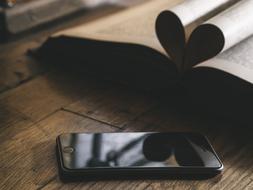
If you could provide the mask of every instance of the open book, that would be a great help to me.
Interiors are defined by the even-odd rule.
[[[131,85],[159,91],[172,91],[179,87],[183,87],[190,96],[203,105],[208,105],[210,109],[218,110],[228,115],[234,115],[243,114],[243,118],[250,118],[252,114],[248,111],[241,112],[253,107],[253,10],[253,0],[224,0],[214,1],[192,0],[173,0],[169,1],[157,0],[101,19],[97,21],[59,32],[51,37],[37,50],[36,55],[40,58],[64,65],[64,64],[93,73],[96,77],[101,76]]]

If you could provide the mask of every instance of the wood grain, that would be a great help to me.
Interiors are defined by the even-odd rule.
[[[111,127],[89,119],[85,118],[63,111],[58,111],[37,124],[33,125],[19,133],[1,142],[1,149],[0,153],[1,159],[0,163],[2,174],[0,185],[3,189],[35,189],[43,186],[53,179],[57,178],[57,172],[55,150],[55,140],[58,135],[62,133],[75,132],[96,132],[111,131],[116,130]],[[14,129],[10,128],[3,132],[2,136]]]
[[[98,182],[94,181],[62,185],[62,184],[57,178],[50,182],[44,189],[63,189],[67,188],[82,189],[120,189],[124,187],[126,189],[223,189],[242,189],[252,182],[252,164],[251,157],[253,153],[250,137],[246,138],[250,129],[242,130],[238,137],[238,130],[237,126],[233,126],[225,121],[219,120],[220,125],[213,121],[209,117],[201,118],[197,118],[193,115],[189,116],[188,114],[177,117],[177,113],[173,110],[159,108],[159,109],[150,112],[141,116],[127,125],[126,130],[129,131],[192,131],[201,132],[208,136],[221,158],[224,162],[226,169],[222,176],[218,176],[210,180],[198,181],[194,181],[188,180],[184,181],[172,180],[145,180],[127,181],[129,180],[121,181],[102,181]],[[217,137],[216,129],[222,127],[224,127],[218,131],[222,134]],[[228,130],[230,130],[231,134],[227,134]],[[207,125],[204,124],[209,121]],[[157,121],[161,122],[156,123]]]
[[[30,41],[28,42],[20,43],[15,43],[7,44],[0,46],[0,68],[1,72],[0,77],[0,92],[13,88],[26,81],[43,72],[45,68],[41,67],[38,63],[33,61],[30,57],[26,56],[27,50],[39,46],[40,43],[35,41]]]
[[[0,46],[0,140],[0,189],[77,189],[136,189],[140,190],[177,189],[253,189],[253,131],[252,127],[239,124],[232,122],[228,119],[216,117],[212,114],[193,112],[173,100],[162,101],[142,92],[135,91],[126,87],[105,82],[97,81],[91,78],[58,68],[54,69],[37,62],[26,55],[28,49],[36,47],[51,32],[61,28],[57,25],[56,27],[21,40]],[[223,174],[208,180],[123,180],[101,181],[91,181],[76,183],[63,183],[59,180],[58,175],[55,154],[55,139],[58,134],[72,132],[109,132],[111,131],[193,131],[202,133],[209,138],[224,164],[225,168]]]
[[[76,101],[80,96],[80,91],[75,90],[76,86],[70,89],[70,97],[62,98],[60,93],[54,93],[55,88],[48,88],[46,81],[50,74],[37,78],[14,89],[3,94],[1,98],[10,111],[9,121],[4,124],[10,128],[4,126],[5,130],[3,130],[2,135],[11,134],[11,139],[8,138],[0,147],[4,147],[5,151],[1,152],[3,175],[6,180],[2,182],[1,186],[5,187],[6,184],[13,184],[9,187],[23,186],[26,189],[42,188],[47,189],[66,189],[70,188],[81,189],[120,189],[124,187],[131,189],[219,189],[243,189],[252,185],[252,157],[253,153],[251,128],[240,128],[235,124],[225,121],[220,118],[211,118],[206,115],[197,115],[188,111],[183,112],[167,105],[158,105],[154,108],[146,107],[146,103],[141,103],[142,107],[138,104],[129,115],[125,114],[118,116],[117,112],[107,115],[105,120],[100,121],[98,116],[91,116],[83,114],[81,107],[98,111],[101,109],[101,117],[106,110],[110,112],[109,108],[114,107],[118,109],[129,109],[121,98],[115,100],[115,105],[112,103],[116,96],[112,95],[115,89],[107,89],[107,93],[101,95],[98,90],[104,89],[107,85],[103,88],[94,86],[89,83],[86,85],[82,82],[82,88],[85,88],[80,99]],[[119,118],[118,122],[122,121],[124,124],[124,129],[128,131],[194,131],[201,132],[209,137],[212,143],[219,154],[225,165],[225,171],[222,176],[210,180],[200,181],[155,180],[119,181],[108,181],[67,184],[62,184],[57,177],[55,158],[53,150],[55,145],[55,136],[63,132],[94,131],[101,129],[101,131],[109,131],[113,130],[104,123],[110,124],[115,118]],[[134,97],[145,100],[148,96],[124,91],[125,96],[130,100]],[[28,89],[36,89],[38,84],[42,85],[40,93],[28,93]],[[58,84],[63,84],[64,94],[68,95],[67,85],[59,79]],[[14,116],[18,121],[10,121],[11,116]],[[40,105],[40,110],[34,109],[34,105]],[[119,125],[112,128],[119,131]],[[7,161],[11,163],[10,167],[5,165]],[[61,111],[60,107],[65,107],[69,108]],[[26,126],[21,130],[17,130],[18,127]],[[75,92],[79,94],[74,98],[69,98],[75,96]],[[97,101],[102,103],[95,104]],[[17,177],[16,172],[20,173]],[[16,131],[11,133],[10,130]],[[43,159],[42,163],[38,162]],[[44,96],[48,97],[43,99]]]
[[[157,105],[157,101],[150,97],[142,95],[136,92],[132,91],[119,87],[115,87],[107,86],[109,87],[100,92],[97,89],[79,100],[79,101],[73,103],[65,107],[65,109],[79,114],[85,116],[89,117],[108,123],[108,124],[122,128],[130,121],[133,120],[138,116],[142,114],[148,110],[151,109]]]

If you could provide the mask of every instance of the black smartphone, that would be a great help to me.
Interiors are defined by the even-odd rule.
[[[212,177],[220,173],[223,169],[223,165],[214,150],[205,136],[195,133],[184,133],[168,132],[164,133],[152,132],[122,132],[120,133],[81,133],[63,134],[57,137],[57,153],[60,178],[66,181],[93,179],[137,178],[186,178],[190,178],[199,179]]]

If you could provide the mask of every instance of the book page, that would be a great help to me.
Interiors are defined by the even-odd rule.
[[[162,53],[166,55],[166,53],[160,44],[156,36],[155,29],[155,22],[156,18],[161,11],[169,8],[183,1],[184,0],[172,0],[168,1],[162,0],[155,0],[118,13],[106,17],[98,20],[89,24],[86,24],[59,32],[52,36],[58,36],[62,35],[74,37],[89,38],[98,40],[120,42],[132,43],[139,44],[151,47]]]
[[[251,36],[251,37],[245,40],[233,47],[225,51],[216,57],[200,64],[195,66],[196,67],[208,67],[218,69],[231,74],[249,82],[253,84],[253,36]]]
[[[230,6],[236,3],[241,0],[211,0],[207,1],[199,0],[187,0],[176,6],[171,9],[170,11],[176,14],[179,18],[182,23],[183,26],[187,28],[187,31],[186,35],[189,36],[190,32],[197,26],[218,13],[226,9]]]
[[[225,40],[225,44],[223,50],[224,51],[253,34],[253,1],[251,0],[243,0],[241,1],[225,11],[209,20],[205,23],[210,24],[212,24],[218,27],[222,32],[224,36]]]

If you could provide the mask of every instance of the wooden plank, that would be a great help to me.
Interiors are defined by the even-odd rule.
[[[29,126],[33,124],[33,123],[31,120],[21,113],[20,113],[13,108],[9,106],[9,105],[2,101],[0,101],[0,108],[1,106],[0,113],[0,121],[1,125],[0,130],[0,138],[3,142],[6,139],[12,138],[12,136],[14,136],[20,132],[21,131],[26,129],[28,125]],[[8,129],[12,128],[11,129],[11,130]]]
[[[31,189],[40,188],[57,177],[57,167],[55,155],[55,137],[62,133],[75,132],[101,132],[106,131],[108,132],[116,129],[104,124],[63,111],[58,111],[37,124],[33,125],[17,134],[15,134],[10,138],[1,141],[0,159],[1,176],[0,189]],[[3,132],[3,135],[13,128],[8,128],[8,130]]]
[[[56,179],[47,184],[44,188],[43,186],[43,190],[56,189],[64,190],[65,189],[76,189],[74,190],[81,189],[83,190],[88,189],[96,189],[107,190],[112,189],[119,190],[124,189],[128,190],[135,189],[144,189],[148,187],[150,183],[150,181],[134,180],[124,180],[100,181],[99,182],[91,181],[75,183],[63,183],[56,178]]]
[[[120,127],[126,124],[128,120],[134,119],[137,115],[141,114],[155,105],[155,101],[137,93],[127,91],[127,90],[116,85],[110,85],[106,83],[97,83],[96,81],[74,74],[74,75],[65,72],[59,73],[52,73],[41,76],[1,95],[0,99],[20,112],[36,122],[47,115],[59,109],[63,108],[70,111],[79,113],[95,119],[110,123],[111,124]],[[73,105],[67,106],[72,103]]]
[[[157,101],[153,98],[146,96],[142,94],[117,85],[112,86],[107,86],[107,88],[100,92],[96,90],[77,101],[65,107],[65,109],[79,114],[85,116],[101,121],[105,122],[112,125],[122,128],[130,121],[135,119],[135,118],[151,109],[157,105]]]
[[[30,57],[26,55],[28,49],[36,47],[39,45],[39,41],[25,42],[20,41],[19,43],[13,43],[0,46],[0,68],[1,72],[0,79],[0,92],[2,92],[11,88],[15,87],[20,84],[26,81],[43,72],[44,72],[45,68],[42,67],[39,63],[35,61]]]
[[[47,75],[40,76],[20,86],[5,93],[1,94],[0,100],[4,102],[8,105],[14,108],[21,113],[25,115],[33,121],[37,121],[66,105],[74,101],[78,100],[84,93],[85,89],[80,86],[80,82],[78,83],[77,79],[71,78],[66,77],[62,75],[57,75],[55,74],[49,75],[45,74]]]

